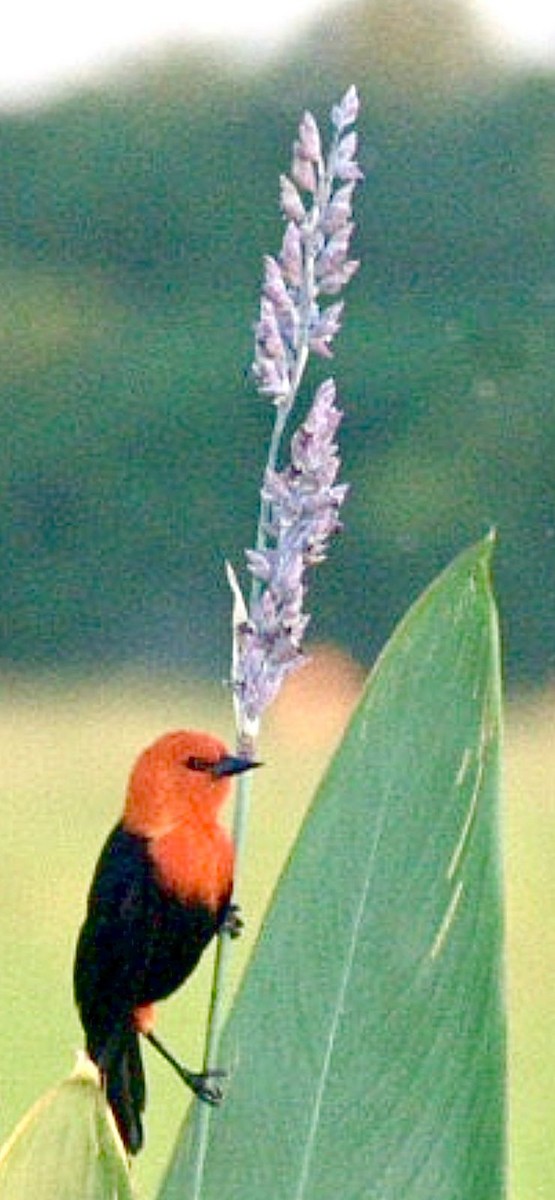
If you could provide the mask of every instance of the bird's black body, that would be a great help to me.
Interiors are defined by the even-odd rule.
[[[169,893],[159,882],[148,848],[148,839],[127,831],[120,822],[112,832],[101,853],[89,893],[87,915],[78,939],[74,976],[75,998],[86,1034],[87,1051],[98,1066],[106,1084],[108,1098],[126,1146],[135,1154],[142,1144],[141,1114],[145,1103],[145,1084],[134,1017],[135,1009],[169,996],[189,975],[226,915],[227,902],[215,913],[202,904],[186,903]]]

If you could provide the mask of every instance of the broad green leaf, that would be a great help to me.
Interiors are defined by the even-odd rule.
[[[132,1200],[133,1196],[125,1153],[92,1063],[82,1058],[71,1076],[39,1100],[22,1120],[0,1152],[0,1200]]]
[[[500,1200],[504,1192],[504,1023],[502,989],[502,935],[498,819],[500,707],[497,624],[489,583],[490,539],[462,555],[428,590],[399,626],[372,674],[364,696],[321,787],[283,875],[225,1033],[222,1059],[232,1070],[227,1099],[212,1121],[202,1194],[204,1200],[482,1200]],[[190,1145],[194,1116],[161,1191],[162,1200],[194,1196]]]

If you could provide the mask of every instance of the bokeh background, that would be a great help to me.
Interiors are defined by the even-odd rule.
[[[508,889],[513,1200],[551,1200],[555,1192],[555,982],[555,734],[555,50],[526,58],[495,39],[477,6],[455,0],[352,0],[314,14],[289,38],[257,54],[255,41],[181,41],[41,91],[0,88],[0,660],[2,775],[0,783],[0,1138],[39,1093],[68,1069],[80,1036],[69,993],[73,943],[97,849],[118,808],[130,762],[143,744],[170,725],[205,724],[230,735],[229,697],[220,682],[228,673],[229,599],[222,564],[227,556],[238,566],[253,537],[259,481],[272,415],[248,379],[262,255],[280,246],[277,176],[287,165],[299,113],[308,106],[323,121],[333,101],[354,81],[362,97],[361,161],[367,177],[357,208],[356,252],[364,264],[349,291],[347,317],[333,363],[346,416],[341,436],[345,476],[352,484],[343,533],[311,589],[314,666],[293,682],[266,726],[263,751],[268,764],[255,811],[244,898],[251,929],[237,958],[239,970],[294,829],[372,660],[406,606],[454,553],[495,525],[499,533],[496,567],[508,692],[506,841]],[[153,1062],[149,1146],[137,1170],[146,1195],[161,1171],[184,1099],[175,1082]],[[169,1005],[163,1027],[198,1057],[206,971],[185,996]]]

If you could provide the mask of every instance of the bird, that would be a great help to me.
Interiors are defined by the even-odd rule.
[[[173,993],[190,975],[214,935],[226,928],[233,936],[241,930],[237,907],[232,902],[234,853],[231,838],[217,818],[230,790],[232,776],[260,765],[247,756],[234,756],[218,738],[201,731],[180,730],[162,735],[140,754],[130,774],[123,814],[102,848],[89,891],[86,913],[77,941],[74,968],[74,995],[85,1035],[87,1054],[96,1064],[123,1143],[131,1156],[144,1144],[142,1118],[146,1102],[146,1086],[139,1039],[142,1034],[167,1059],[197,1096],[209,1103],[218,1103],[221,1096],[217,1070],[195,1073],[179,1062],[154,1033],[155,1003]]]

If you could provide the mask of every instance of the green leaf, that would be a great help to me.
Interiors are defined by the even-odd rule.
[[[24,1117],[0,1152],[0,1200],[132,1200],[133,1196],[125,1153],[93,1064],[83,1059],[70,1077],[40,1099]]]
[[[504,1195],[504,1096],[505,1040],[502,989],[502,931],[498,816],[500,704],[497,622],[489,583],[490,539],[460,556],[421,598],[398,628],[372,674],[364,696],[321,787],[283,875],[225,1033],[223,1060],[232,1070],[227,1099],[212,1121],[202,1194],[204,1200],[367,1200],[497,1200]],[[190,1148],[192,1119],[161,1192],[162,1200],[195,1196]]]

